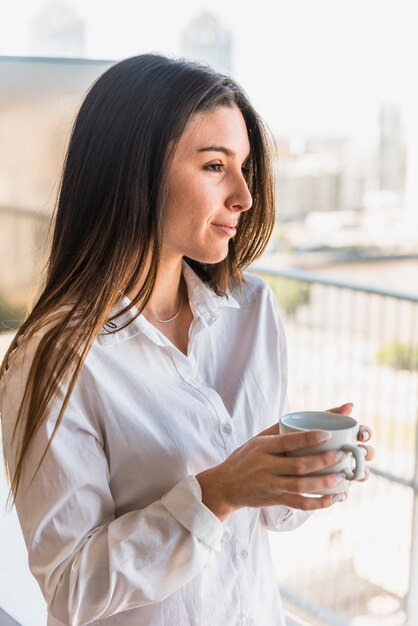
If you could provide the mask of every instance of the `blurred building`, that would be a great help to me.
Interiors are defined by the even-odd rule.
[[[310,211],[324,211],[335,210],[339,200],[340,173],[338,165],[334,159],[322,155],[306,154],[297,159],[287,160],[283,163],[278,182],[278,214],[281,219],[303,219]]]
[[[408,218],[416,223],[418,220],[418,178],[417,174],[418,170],[418,119],[417,115],[418,105],[418,98],[416,93],[404,108],[406,132],[406,151],[407,155],[406,162],[405,191],[405,201],[404,205],[406,214]]]
[[[397,105],[391,104],[385,104],[381,106],[379,117],[379,138],[378,157],[377,161],[378,167],[378,188],[384,190],[388,190],[402,193],[404,191],[405,175],[405,144],[403,134],[400,109]]]
[[[0,209],[30,210],[48,212],[52,205],[51,190],[59,174],[73,118],[81,101],[83,93],[96,78],[113,63],[106,61],[50,58],[44,59],[9,57],[0,57],[0,105],[2,114],[0,118]]]
[[[82,19],[79,18],[75,10],[65,2],[57,1],[51,1],[41,7],[30,22],[30,30],[29,34],[30,42],[30,52],[35,56],[47,56],[84,57],[85,49],[85,25]]]
[[[207,11],[202,11],[198,16],[193,19],[183,31],[181,37],[181,53],[188,59],[206,63],[219,72],[228,75],[232,75],[232,33],[224,27],[216,16]]]
[[[0,57],[0,297],[0,332],[14,325],[18,315],[27,304],[44,263],[45,239],[50,216],[55,202],[63,160],[73,120],[85,91],[99,75],[113,63],[106,61],[96,61],[76,59]]]
[[[336,137],[326,138],[297,138],[291,137],[277,141],[279,161],[277,187],[277,216],[279,221],[302,221],[310,212],[325,212],[343,210],[355,210],[360,208],[364,184],[361,171],[356,162],[354,149],[349,139]]]

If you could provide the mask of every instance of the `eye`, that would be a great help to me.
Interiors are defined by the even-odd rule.
[[[206,170],[216,172],[222,172],[222,168],[225,166],[221,163],[217,163],[213,164],[210,164],[206,166],[205,167]]]

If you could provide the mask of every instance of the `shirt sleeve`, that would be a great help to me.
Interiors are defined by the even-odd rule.
[[[262,518],[264,523],[268,530],[275,532],[294,530],[304,523],[311,515],[313,511],[304,511],[295,509],[281,505],[266,507],[262,508]]]
[[[28,552],[30,569],[37,580],[47,603],[49,613],[62,623],[79,626],[134,608],[161,601],[184,585],[208,566],[215,551],[219,550],[224,528],[222,522],[202,503],[200,486],[195,476],[186,476],[159,499],[143,509],[116,514],[109,478],[109,467],[103,444],[73,393],[63,418],[37,474],[30,485],[31,479],[55,425],[57,410],[52,409],[48,418],[38,431],[28,451],[19,492],[15,504]],[[13,469],[14,455],[10,434],[12,418],[23,377],[18,368],[11,367],[7,374],[6,387],[0,389],[5,460]]]

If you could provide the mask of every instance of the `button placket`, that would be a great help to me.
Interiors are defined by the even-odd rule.
[[[239,553],[239,558],[243,561],[247,559],[248,557],[248,551],[246,549],[242,548]]]
[[[226,453],[229,454],[236,448],[236,440],[233,427],[230,423],[231,418],[224,404],[220,395],[212,388],[206,385],[204,381],[200,378],[198,367],[195,355],[191,353],[190,357],[176,353],[172,349],[170,352],[173,363],[178,373],[184,381],[198,389],[207,400],[213,408],[218,420],[220,432]]]
[[[221,541],[223,542],[227,542],[231,540],[232,536],[232,533],[228,526],[225,526],[223,536]]]
[[[189,358],[182,354],[179,354],[176,350],[171,350],[171,357],[175,367],[178,373],[184,381],[194,386],[199,386],[201,382],[197,368],[197,364],[193,355]]]
[[[205,386],[203,392],[212,405],[216,412],[218,416],[220,424],[219,427],[221,431],[226,434],[233,435],[233,428],[231,423],[231,417],[225,406],[221,397],[213,388]],[[223,428],[223,425],[228,425],[225,432]]]

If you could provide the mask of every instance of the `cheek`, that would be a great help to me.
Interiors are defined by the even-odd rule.
[[[196,227],[205,225],[216,212],[219,204],[213,194],[203,187],[195,185],[183,185],[177,188],[177,192],[175,196],[171,195],[171,201],[168,203],[166,215],[168,223],[178,228],[182,226],[187,228],[187,225],[193,223]]]

